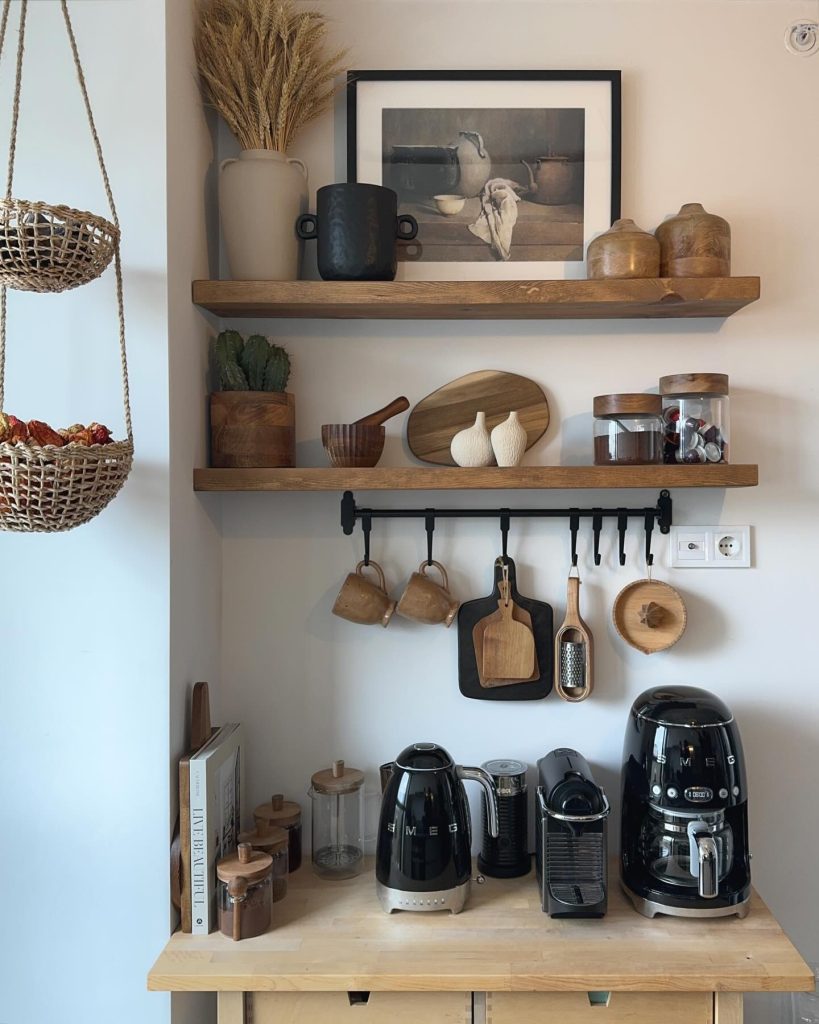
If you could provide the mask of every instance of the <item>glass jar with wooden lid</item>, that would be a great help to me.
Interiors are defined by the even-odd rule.
[[[257,806],[254,812],[254,821],[258,829],[260,822],[265,822],[271,826],[284,828],[288,835],[288,869],[291,874],[301,866],[302,856],[302,815],[301,808],[298,803],[285,799],[282,793],[277,793],[272,796],[270,801]]]
[[[729,375],[719,373],[689,373],[669,375],[659,379],[665,427],[664,461],[670,464],[710,464],[727,463],[729,459],[730,414]]]
[[[357,769],[347,767],[343,760],[336,760],[329,769],[319,771],[312,775],[310,793],[312,800],[312,861],[315,872],[321,877],[331,879],[352,878],[360,873],[363,857],[363,791],[364,773]]]
[[[271,826],[266,819],[260,819],[255,830],[239,833],[239,843],[249,843],[254,849],[267,854],[271,857],[272,863],[271,875],[272,879],[272,903],[278,902],[286,896],[289,854],[288,849],[288,834],[285,829],[275,826]]]
[[[216,869],[218,884],[219,927],[223,934],[235,940],[250,938],[264,933],[270,927],[272,903],[272,882],[271,878],[272,858],[267,854],[253,849],[249,843],[240,843],[235,853],[218,861]]]
[[[622,393],[596,396],[593,401],[594,427],[594,463],[599,466],[612,465],[641,465],[656,464],[662,461],[664,433],[662,415],[662,401],[659,395],[636,393]]]

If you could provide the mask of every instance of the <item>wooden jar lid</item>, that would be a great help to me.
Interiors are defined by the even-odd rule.
[[[272,855],[279,853],[288,847],[288,834],[285,828],[271,825],[267,819],[261,818],[257,822],[255,830],[242,832],[239,835],[239,843],[248,843],[255,849]]]
[[[219,879],[228,883],[239,877],[245,878],[249,884],[257,883],[263,880],[270,872],[272,865],[272,858],[269,854],[253,849],[249,843],[240,843],[235,853],[223,858],[217,863],[216,872]]]
[[[677,643],[685,631],[687,623],[687,611],[681,595],[671,586],[661,581],[642,579],[628,585],[616,596],[612,614],[613,622],[618,633],[628,644],[647,655],[667,649]]]
[[[596,396],[593,400],[593,413],[595,417],[636,415],[655,416],[662,416],[662,400],[660,395],[637,393],[622,393]]]
[[[274,794],[269,802],[259,805],[254,811],[254,819],[258,825],[259,821],[266,821],[273,825],[287,828],[300,823],[301,817],[301,808],[296,802],[285,800],[282,794]]]
[[[335,795],[354,792],[362,786],[364,781],[364,773],[357,769],[346,767],[343,760],[336,760],[330,769],[324,769],[312,775],[312,785],[314,790],[319,793]]]
[[[715,373],[692,373],[662,376],[659,383],[661,395],[708,394],[729,395],[729,378],[727,374]]]

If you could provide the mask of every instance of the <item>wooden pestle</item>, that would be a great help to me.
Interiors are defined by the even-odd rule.
[[[385,421],[402,412],[408,409],[410,404],[406,397],[400,396],[381,409],[365,416],[355,421],[353,425],[358,426],[373,427],[382,425]]]

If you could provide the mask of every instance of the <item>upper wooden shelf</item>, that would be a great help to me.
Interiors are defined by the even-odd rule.
[[[812,990],[813,974],[757,894],[753,894],[750,915],[745,919],[642,918],[631,908],[616,881],[616,864],[611,864],[608,915],[600,920],[551,919],[541,911],[536,875],[507,880],[487,877],[484,885],[474,886],[463,914],[413,913],[384,914],[377,900],[371,860],[362,876],[341,882],[318,879],[307,865],[289,877],[287,898],[274,906],[274,924],[269,932],[237,943],[219,933],[202,936],[174,934],[148,975],[148,989],[188,991],[560,991],[723,992]]]
[[[193,302],[221,317],[270,317],[360,319],[583,319],[727,317],[760,297],[760,279],[756,277],[604,280],[496,281],[435,282],[431,281],[361,282],[293,281],[220,281],[198,280],[193,283]]]
[[[563,489],[608,488],[750,487],[758,485],[758,467],[753,465],[659,466],[614,467],[526,466],[511,468],[410,467],[349,469],[333,468],[267,469],[194,469],[194,488],[198,491],[314,491],[379,490]]]

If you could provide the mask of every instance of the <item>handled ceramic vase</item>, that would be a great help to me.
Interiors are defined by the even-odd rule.
[[[219,202],[221,227],[231,279],[237,280],[295,280],[299,278],[303,246],[296,233],[296,219],[308,209],[307,168],[300,160],[288,157],[282,152],[267,150],[243,150],[238,157],[221,161],[219,177]]]

